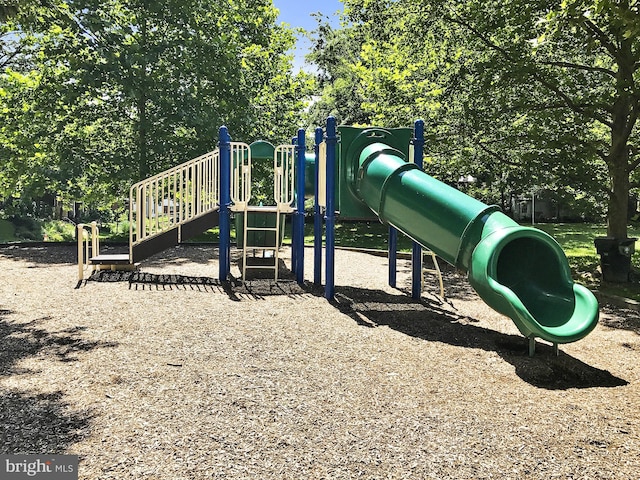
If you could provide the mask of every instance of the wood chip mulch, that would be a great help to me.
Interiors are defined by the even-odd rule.
[[[242,284],[235,252],[232,282],[218,282],[217,250],[206,246],[179,246],[144,262],[138,272],[100,272],[76,289],[75,248],[62,246],[0,247],[0,449],[4,454],[41,453],[80,455],[80,479],[530,479],[640,479],[640,314],[604,305],[597,330],[579,342],[561,346],[558,358],[550,345],[540,342],[533,358],[527,356],[527,344],[510,320],[488,308],[472,291],[461,274],[445,268],[446,299],[439,298],[436,279],[428,278],[421,301],[410,300],[410,263],[399,261],[398,289],[387,286],[387,259],[344,250],[336,253],[336,299],[327,301],[322,288],[313,285],[311,250],[306,250],[304,286],[295,283],[285,247],[281,282],[258,277]]]

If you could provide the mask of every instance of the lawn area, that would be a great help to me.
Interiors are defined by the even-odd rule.
[[[634,299],[640,301],[640,285],[634,284],[605,284],[601,282],[598,273],[600,259],[595,249],[594,240],[597,236],[606,236],[606,226],[597,224],[565,223],[552,224],[536,224],[535,227],[540,229],[551,235],[560,244],[568,258],[574,280],[600,292]],[[336,227],[336,245],[347,247],[378,249],[386,250],[388,246],[388,227],[378,222],[349,223],[339,223]],[[400,233],[398,240],[398,249],[408,253],[411,249],[411,240]],[[636,253],[632,259],[634,267],[640,270],[640,242],[636,242]],[[640,238],[640,228],[630,225],[628,233],[629,237]],[[308,244],[313,242],[313,234],[312,227],[308,225],[305,240]]]
[[[15,226],[9,221],[4,219],[0,219],[0,242],[4,242],[15,241]]]

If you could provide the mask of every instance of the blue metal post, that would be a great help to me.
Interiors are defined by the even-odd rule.
[[[326,206],[325,213],[326,235],[326,264],[325,273],[326,277],[325,292],[325,298],[329,299],[333,299],[335,295],[335,194],[336,146],[337,142],[336,127],[336,119],[332,117],[327,118],[326,141],[327,148],[326,169]]]
[[[296,183],[296,211],[294,215],[296,218],[295,227],[297,231],[295,237],[295,245],[297,266],[295,270],[297,283],[301,285],[304,283],[304,238],[305,216],[305,155],[306,146],[305,145],[305,129],[298,129],[296,148]]]
[[[315,154],[315,176],[314,199],[314,285],[321,285],[322,263],[322,254],[323,220],[321,214],[321,209],[319,201],[320,191],[320,145],[323,140],[323,129],[319,127],[315,130],[314,152]]]
[[[396,228],[389,226],[388,245],[389,274],[389,286],[395,288],[397,283],[397,252],[398,232]]]
[[[297,224],[298,220],[298,216],[294,214],[292,218],[291,245],[291,270],[295,275],[297,271],[298,267],[298,260],[297,256],[298,254],[297,247],[298,241],[297,237],[298,231]],[[296,156],[293,167],[295,172],[298,163],[297,156],[297,147],[296,150]],[[297,135],[296,137],[292,137],[291,142],[292,145],[297,145]],[[297,182],[294,189],[297,196]]]
[[[230,212],[229,208],[231,203],[230,192],[231,156],[231,139],[226,126],[221,126],[219,132],[220,166],[220,211],[219,226],[220,230],[219,249],[219,280],[226,281],[230,272]]]
[[[414,241],[412,248],[412,298],[417,300],[421,297],[422,289],[422,268],[423,264],[422,253],[422,249],[421,245]],[[422,171],[423,165],[424,135],[424,120],[416,120],[414,127],[414,136],[413,140],[414,150],[414,156],[413,161]]]

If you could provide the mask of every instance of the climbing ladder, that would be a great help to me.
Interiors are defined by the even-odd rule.
[[[258,205],[250,205],[251,197],[251,150],[232,153],[232,179],[231,198],[233,203],[231,210],[243,215],[242,243],[243,247],[242,262],[242,277],[244,282],[247,277],[247,270],[254,269],[269,269],[274,271],[274,279],[278,281],[281,242],[285,221],[285,215],[294,212],[292,205],[294,199],[295,185],[294,181],[295,145],[282,145],[275,148],[274,153],[274,178],[273,193],[275,205],[266,206]],[[261,250],[263,254],[262,260],[255,257],[256,250]],[[253,257],[248,256],[252,251]]]

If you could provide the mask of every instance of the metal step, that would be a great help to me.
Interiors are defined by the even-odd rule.
[[[89,262],[94,265],[115,265],[130,264],[129,254],[102,254],[90,258]]]

